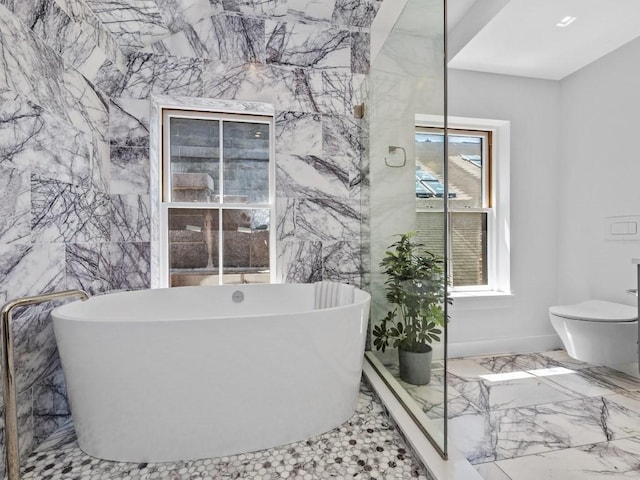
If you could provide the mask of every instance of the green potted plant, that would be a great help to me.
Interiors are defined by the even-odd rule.
[[[401,379],[412,384],[420,385],[429,383],[431,374],[432,341],[440,341],[445,321],[444,303],[445,299],[445,282],[444,263],[442,257],[426,251],[421,244],[414,241],[416,231],[398,235],[400,239],[392,244],[380,264],[383,273],[388,276],[385,282],[386,300],[393,306],[382,321],[373,328],[374,346],[384,352],[389,345],[398,349],[400,373]]]

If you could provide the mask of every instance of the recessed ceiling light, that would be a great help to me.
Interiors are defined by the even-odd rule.
[[[565,16],[560,22],[555,25],[558,27],[566,27],[572,23],[576,20],[576,17],[572,16]]]

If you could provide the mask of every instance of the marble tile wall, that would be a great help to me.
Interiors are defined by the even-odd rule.
[[[87,0],[0,0],[0,297],[2,301],[67,288],[84,288],[93,294],[114,289],[146,288],[150,285],[151,231],[149,132],[151,95],[188,96],[271,103],[275,106],[277,185],[277,263],[283,282],[305,282],[327,279],[359,283],[363,273],[361,228],[367,205],[362,193],[366,182],[367,161],[363,156],[366,133],[351,109],[367,95],[369,28],[380,3],[376,0],[335,0],[320,4],[303,0],[146,0],[138,2]],[[15,328],[22,448],[24,455],[70,416],[46,305],[15,312]]]
[[[150,98],[158,96],[214,98],[228,100],[271,103],[275,106],[277,207],[277,262],[280,280],[288,282],[309,281],[322,278],[360,283],[363,271],[361,256],[361,228],[363,207],[362,194],[364,136],[361,121],[352,115],[353,105],[361,102],[363,85],[368,67],[368,28],[378,5],[373,1],[361,0],[348,4],[337,3],[330,7],[331,13],[317,12],[313,4],[279,2],[211,3],[214,14],[180,20],[181,30],[172,31],[159,1],[155,11],[150,4],[145,14],[145,24],[132,41],[132,33],[112,28],[113,34],[124,42],[122,49],[129,52],[128,68],[124,74],[115,74],[111,68],[99,72],[95,85],[110,96],[111,160],[111,194],[142,196],[148,193],[149,160],[147,146],[140,140],[146,136],[149,123],[148,104]],[[118,14],[127,19],[126,8]],[[130,12],[134,17],[145,12]]]
[[[108,170],[108,100],[87,80],[106,59],[106,54],[53,2],[16,2],[4,0],[0,4],[0,159],[0,224],[0,299],[4,302],[19,297],[66,289],[78,283],[70,271],[69,253],[80,245],[93,255],[110,242],[112,208],[107,188]],[[49,314],[50,304],[15,310],[13,326],[21,451],[24,456],[39,442],[70,417]]]

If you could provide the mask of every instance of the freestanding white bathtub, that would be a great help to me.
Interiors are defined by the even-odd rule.
[[[160,462],[215,457],[273,447],[309,438],[340,425],[354,413],[358,398],[370,298],[369,294],[352,286],[328,282],[310,284],[244,285],[175,288],[113,293],[67,304],[51,311],[78,442],[81,449],[92,456],[110,460],[138,462]]]

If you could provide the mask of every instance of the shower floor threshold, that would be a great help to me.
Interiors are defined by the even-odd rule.
[[[448,444],[448,459],[444,460],[429,441],[426,436],[377,372],[369,362],[365,360],[363,370],[365,377],[378,397],[387,409],[389,415],[398,426],[402,433],[405,440],[412,450],[417,459],[428,471],[433,480],[483,480],[483,478],[463,454]]]

